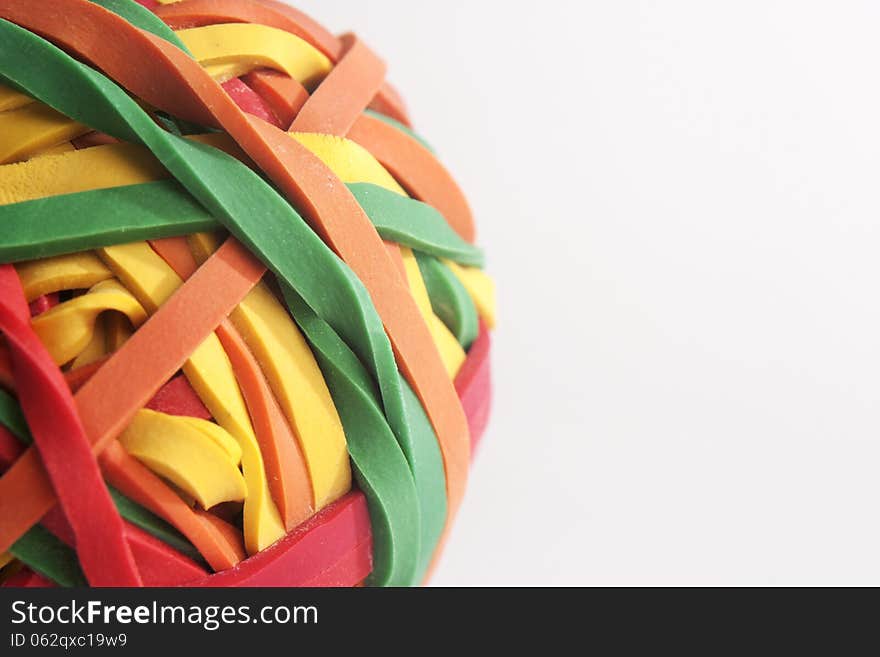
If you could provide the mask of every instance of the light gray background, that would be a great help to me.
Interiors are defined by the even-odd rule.
[[[880,171],[880,5],[869,2],[500,2],[364,0],[358,3],[303,0],[294,3],[337,32],[353,29],[388,60],[391,78],[408,100],[417,128],[432,142],[470,197],[499,288],[501,325],[495,340],[496,405],[463,508],[435,583],[439,585],[598,584],[880,584],[878,513],[880,325],[880,244],[878,182]]]

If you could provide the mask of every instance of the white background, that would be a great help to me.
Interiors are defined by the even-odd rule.
[[[500,292],[500,325],[495,342],[496,405],[459,520],[435,583],[439,585],[758,584],[880,584],[879,478],[880,268],[880,83],[880,4],[868,2],[590,2],[360,1],[303,0],[294,3],[335,31],[355,30],[390,63],[390,77],[407,99],[417,128],[432,142],[469,196]]]

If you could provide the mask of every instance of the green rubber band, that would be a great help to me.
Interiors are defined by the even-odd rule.
[[[130,23],[161,38],[177,47],[191,57],[191,53],[180,38],[153,12],[133,0],[90,0],[90,1],[111,11],[124,18]]]
[[[32,570],[46,577],[60,586],[65,587],[84,587],[88,585],[80,567],[75,551],[66,545],[42,526],[36,524],[24,534],[10,547],[9,552]]]
[[[426,140],[413,130],[407,126],[393,118],[374,110],[367,109],[363,112],[367,115],[382,121],[403,132],[417,141],[428,150],[433,153],[435,152],[433,148]]]
[[[98,72],[78,62],[43,39],[6,21],[0,21],[0,74],[27,89],[30,94],[71,118],[124,140],[145,144],[175,177],[280,279],[298,292],[307,304],[349,344],[379,383],[386,416],[399,443],[412,442],[401,383],[391,347],[382,324],[365,289],[350,269],[312,232],[295,210],[258,175],[227,154],[204,144],[190,142],[165,132],[120,88]],[[402,519],[396,526],[411,525]],[[388,508],[395,508],[392,501],[386,501]]]
[[[4,229],[0,245],[0,262],[14,262],[66,254],[129,242],[184,235],[220,228],[220,223],[175,180],[162,180],[153,182],[53,196],[0,206],[0,225]],[[431,255],[450,259],[463,265],[479,265],[482,260],[482,252],[458,237],[436,211],[424,204],[369,184],[351,184],[350,188],[383,238]]]
[[[476,339],[479,331],[479,319],[477,310],[472,298],[459,280],[448,267],[431,256],[415,253],[416,259],[430,298],[432,309],[455,336],[466,351]]]
[[[462,265],[483,266],[484,260],[482,250],[459,237],[440,213],[429,205],[369,183],[354,183],[347,186],[384,239],[400,243],[413,249],[439,257],[447,258]]]
[[[0,206],[0,262],[15,262],[93,249],[123,243],[183,235],[216,229],[219,223],[175,181],[165,180],[134,185],[54,196]]]
[[[289,286],[284,286],[283,293],[296,321],[309,341],[335,403],[347,437],[347,444],[358,486],[366,495],[370,511],[375,558],[368,584],[379,586],[408,586],[414,581],[419,563],[420,518],[415,485],[406,459],[379,406],[374,386],[359,360],[328,325],[319,318]]]

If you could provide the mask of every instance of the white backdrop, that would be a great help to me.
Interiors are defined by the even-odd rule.
[[[499,291],[501,325],[495,341],[496,406],[461,514],[435,582],[439,585],[606,584],[880,584],[878,519],[880,446],[880,306],[875,297],[880,274],[880,196],[879,4],[868,2],[518,2],[363,0],[357,3],[301,0],[294,3],[337,32],[355,30],[390,63],[390,78],[408,100],[417,128],[433,143],[472,201]]]

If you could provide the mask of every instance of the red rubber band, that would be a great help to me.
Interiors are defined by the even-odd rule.
[[[2,265],[0,269],[0,328],[5,334],[10,350],[19,402],[26,417],[43,464],[63,510],[76,538],[77,552],[85,576],[92,586],[140,586],[141,582],[134,560],[123,535],[123,522],[109,495],[79,416],[71,393],[60,371],[30,326],[30,315],[17,273],[11,265]]]

